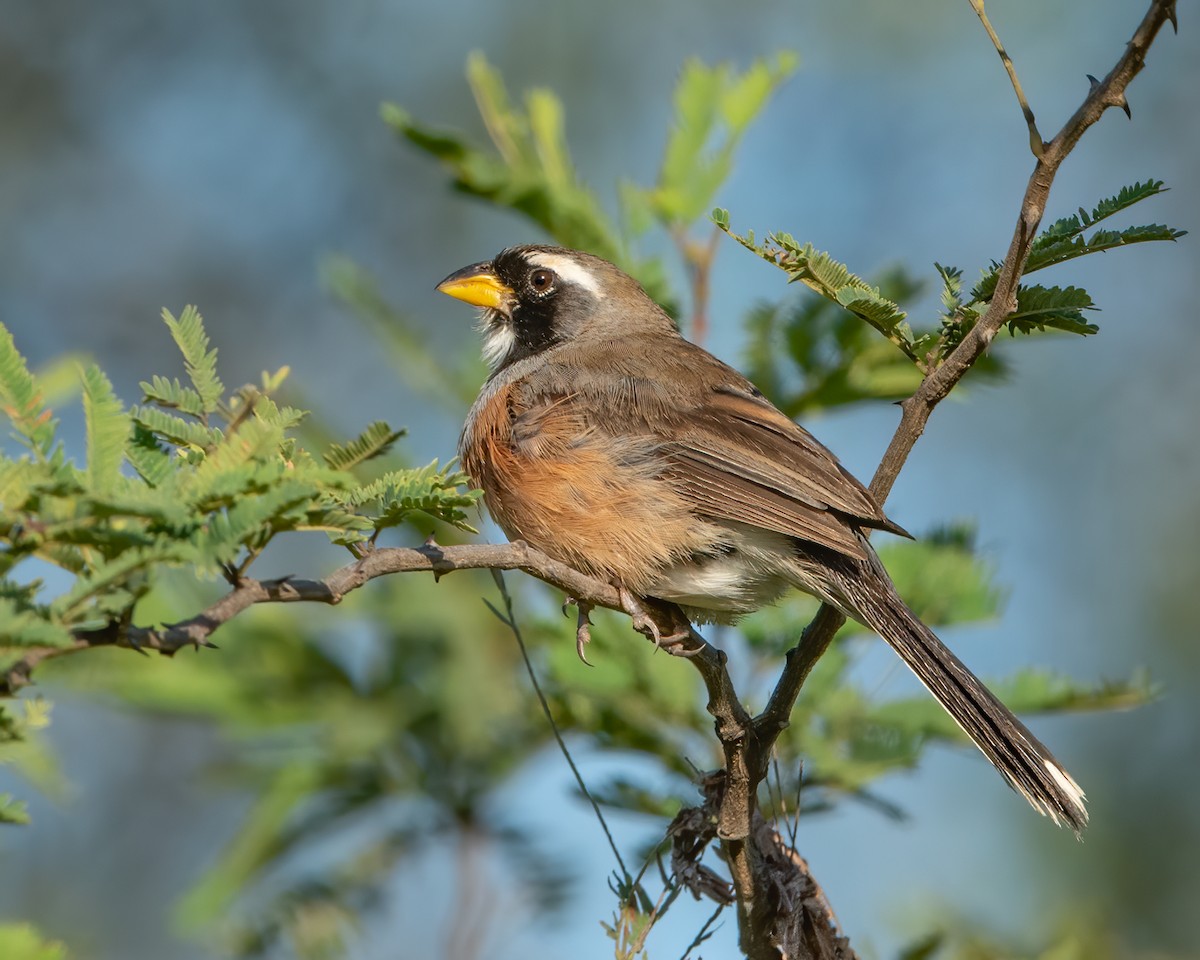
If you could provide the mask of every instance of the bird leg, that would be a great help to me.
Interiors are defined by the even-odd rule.
[[[683,642],[692,636],[690,625],[682,629],[676,624],[671,624],[675,627],[674,632],[664,636],[656,620],[649,612],[645,603],[633,595],[622,585],[617,585],[623,610],[630,616],[634,629],[644,634],[655,643],[656,647],[663,649],[672,655],[691,656],[698,652],[700,648],[691,649],[683,647]]]

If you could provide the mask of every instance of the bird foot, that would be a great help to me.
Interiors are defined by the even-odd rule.
[[[623,610],[630,616],[634,629],[642,633],[652,640],[657,648],[665,650],[672,655],[683,656],[691,656],[698,652],[700,648],[695,649],[684,647],[683,643],[693,635],[690,628],[676,630],[668,635],[664,635],[655,619],[648,612],[644,603],[632,594],[622,585],[618,585],[619,594]]]

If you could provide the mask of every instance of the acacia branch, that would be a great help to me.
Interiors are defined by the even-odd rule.
[[[352,592],[377,577],[406,572],[431,572],[437,577],[454,571],[472,569],[522,570],[575,597],[597,606],[622,609],[617,588],[573,569],[520,541],[501,545],[442,546],[432,542],[413,548],[379,548],[368,551],[358,560],[342,567],[323,579],[282,578],[265,580],[242,577],[228,593],[196,616],[161,627],[140,627],[117,621],[97,629],[77,629],[74,645],[34,648],[0,674],[0,695],[10,695],[30,683],[33,670],[42,662],[97,646],[118,646],[143,651],[153,650],[169,656],[186,647],[212,646],[210,638],[215,631],[254,604],[267,603],[313,602],[336,605]]]
[[[876,502],[883,503],[937,404],[945,398],[984,353],[1015,309],[1018,285],[1045,210],[1053,181],[1060,167],[1082,136],[1111,107],[1126,108],[1126,87],[1144,66],[1147,51],[1165,22],[1175,23],[1175,0],[1154,0],[1119,60],[1104,79],[1094,84],[1079,108],[1037,158],[1021,202],[1014,233],[1000,271],[988,310],[940,365],[926,376],[914,394],[901,403],[902,417],[869,487]],[[789,651],[784,670],[762,714],[754,722],[764,753],[759,762],[763,777],[771,746],[785,727],[805,679],[845,620],[844,615],[825,604],[803,633],[797,647]]]

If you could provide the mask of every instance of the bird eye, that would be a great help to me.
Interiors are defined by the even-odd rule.
[[[552,271],[544,269],[538,269],[531,273],[529,279],[530,286],[537,292],[546,292],[550,290],[553,284],[555,278]]]

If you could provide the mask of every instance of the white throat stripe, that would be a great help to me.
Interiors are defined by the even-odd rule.
[[[536,252],[529,255],[529,262],[553,271],[565,281],[583,287],[598,299],[602,299],[604,295],[597,279],[590,271],[575,260],[567,256],[543,252]]]
[[[495,370],[506,358],[514,346],[516,337],[511,322],[499,317],[494,310],[484,310],[480,315],[479,329],[483,335],[483,357],[489,368]]]

